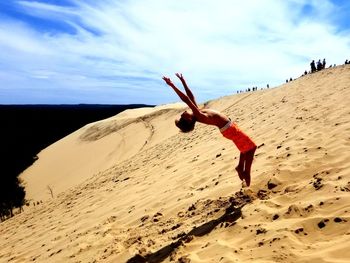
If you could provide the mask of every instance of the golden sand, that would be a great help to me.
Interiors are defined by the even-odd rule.
[[[234,170],[239,154],[233,143],[223,137],[217,128],[198,124],[191,134],[180,134],[174,124],[174,119],[185,107],[181,103],[145,109],[129,110],[109,119],[90,124],[50,146],[39,154],[39,160],[21,176],[26,183],[28,198],[34,201],[44,201],[39,205],[26,207],[24,212],[0,224],[0,262],[128,262],[260,262],[350,262],[350,65],[345,65],[308,75],[276,88],[224,97],[208,102],[206,106],[222,111],[231,117],[258,145],[252,169],[252,182],[249,188],[243,186]],[[49,194],[48,185],[53,190],[54,198]]]

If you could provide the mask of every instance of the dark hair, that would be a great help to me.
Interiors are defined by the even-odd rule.
[[[193,116],[192,120],[187,120],[181,117],[180,118],[180,119],[175,121],[175,124],[181,131],[185,133],[189,132],[193,130],[196,122],[196,120]]]

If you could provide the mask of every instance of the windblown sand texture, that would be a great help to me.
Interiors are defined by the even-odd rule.
[[[229,96],[208,102],[205,106],[218,109],[230,116],[258,145],[253,165],[251,188],[243,187],[234,169],[239,153],[233,143],[221,136],[217,128],[197,124],[195,131],[189,134],[179,133],[173,124],[175,117],[184,109],[183,104],[169,105],[148,109],[130,110],[108,119],[88,125],[40,152],[39,160],[21,176],[27,182],[28,195],[33,201],[44,200],[40,205],[26,207],[24,212],[0,224],[0,262],[222,262],[350,262],[350,65],[345,65],[308,75],[276,88]],[[49,195],[48,184],[54,192],[54,199]]]

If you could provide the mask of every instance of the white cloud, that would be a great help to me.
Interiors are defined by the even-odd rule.
[[[0,75],[0,81],[12,87],[14,95],[17,89],[31,91],[41,90],[50,94],[50,100],[56,96],[55,102],[61,102],[72,94],[70,101],[83,102],[87,100],[98,103],[165,103],[177,100],[176,96],[162,83],[161,76],[179,71],[184,73],[198,97],[200,102],[253,86],[275,85],[283,82],[286,78],[299,76],[308,66],[310,60],[326,57],[333,63],[342,63],[350,49],[348,34],[342,32],[327,18],[335,7],[328,1],[311,1],[301,0],[279,1],[267,0],[255,1],[209,0],[173,1],[149,0],[137,1],[133,0],[123,1],[100,0],[102,1],[72,1],[73,6],[57,6],[40,2],[19,1],[17,5],[29,15],[70,26],[75,33],[44,30],[38,30],[35,24],[29,25],[10,19],[0,19],[0,66],[0,70],[8,72]],[[12,74],[19,74],[31,88],[19,86],[23,82],[16,82]],[[307,3],[310,7],[310,16],[304,16],[303,8]],[[28,100],[36,101],[28,91]],[[6,98],[1,97],[0,103],[6,103]],[[59,97],[63,89],[66,96]],[[84,96],[76,96],[77,92]]]

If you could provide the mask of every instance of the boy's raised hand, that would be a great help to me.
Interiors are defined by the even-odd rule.
[[[174,85],[169,77],[162,76],[164,77],[162,78],[166,83],[166,84],[170,86]]]
[[[183,80],[184,79],[182,73],[176,73],[175,75],[181,80]]]

